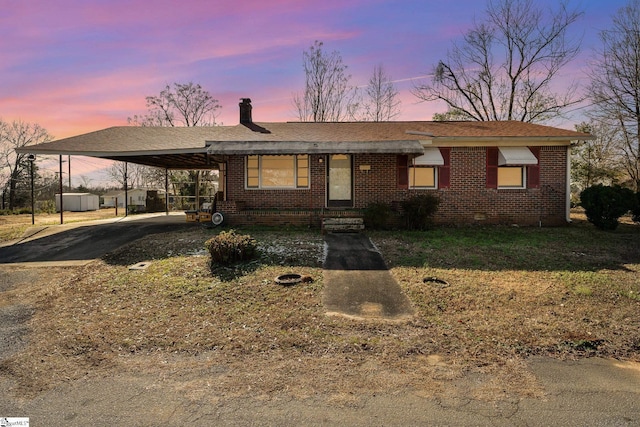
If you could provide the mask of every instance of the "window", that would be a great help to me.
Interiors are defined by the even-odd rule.
[[[450,148],[425,147],[425,151],[423,155],[412,158],[402,155],[398,157],[398,188],[427,189],[448,188],[450,181]]]
[[[254,155],[246,157],[246,187],[254,189],[287,188],[309,188],[309,155]]]
[[[540,166],[539,161],[540,151],[540,147],[487,147],[486,180],[486,188],[510,189],[539,188],[540,182]]]
[[[435,175],[436,167],[419,166],[409,166],[409,188],[436,188],[436,173]]]
[[[296,188],[309,188],[309,155],[297,155],[297,163]]]
[[[498,167],[498,180],[497,184],[498,188],[524,188],[525,186],[524,172],[525,168],[523,167],[510,167],[506,166],[504,167]]]

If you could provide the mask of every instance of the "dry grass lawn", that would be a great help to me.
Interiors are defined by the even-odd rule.
[[[195,226],[190,230],[147,237],[85,267],[46,270],[40,281],[5,292],[9,301],[26,301],[37,309],[30,323],[29,346],[0,364],[0,373],[13,381],[15,393],[34,395],[63,381],[92,376],[109,376],[120,372],[154,375],[194,396],[209,393],[222,397],[284,395],[301,398],[319,393],[348,405],[359,394],[413,392],[427,397],[449,393],[464,374],[482,377],[477,390],[465,390],[479,398],[499,399],[512,395],[537,395],[541,390],[524,363],[530,355],[570,358],[597,356],[640,361],[640,226],[626,222],[614,232],[603,232],[580,220],[570,227],[548,229],[501,227],[440,228],[425,232],[369,232],[417,312],[409,322],[359,321],[325,316],[321,302],[323,241],[317,231],[238,230],[252,235],[260,244],[261,258],[234,268],[212,268],[202,250],[204,242],[218,231]],[[291,271],[311,276],[315,281],[285,288],[274,283],[274,277]],[[142,261],[152,261],[147,270],[131,271],[127,266]],[[423,281],[431,276],[445,280],[447,285]]]
[[[0,242],[12,240],[21,237],[28,228],[32,226],[31,222],[32,220],[31,215],[22,215],[0,215]],[[95,211],[81,212],[63,212],[63,222],[65,223],[96,220],[116,217],[114,208],[108,208]],[[60,224],[60,214],[37,213],[34,217],[35,226],[43,226]],[[124,216],[124,209],[118,209],[118,216]]]

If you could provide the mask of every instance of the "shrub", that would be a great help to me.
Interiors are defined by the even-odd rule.
[[[636,195],[629,189],[618,186],[606,186],[599,184],[587,188],[580,193],[581,204],[584,209],[588,220],[597,227],[604,230],[613,230],[617,228],[619,218],[626,213],[636,208],[637,202]]]
[[[639,190],[636,194],[636,205],[634,209],[632,209],[632,218],[634,222],[640,222],[640,192]]]
[[[411,230],[426,230],[431,224],[432,216],[437,212],[440,201],[437,196],[429,194],[425,194],[423,195],[415,196],[401,202],[401,206],[403,211],[403,217],[406,227]]]
[[[257,242],[251,236],[238,234],[233,230],[219,232],[221,233],[210,239],[205,242],[205,247],[209,252],[211,256],[211,262],[223,265],[230,265],[234,263],[251,259],[256,255]]]
[[[376,202],[368,205],[364,210],[364,224],[367,229],[386,229],[389,224],[389,219],[392,214],[392,210],[389,204],[382,203]]]
[[[55,202],[52,200],[47,200],[39,202],[38,201],[39,210],[40,212],[47,213],[51,214],[56,213],[56,209]]]

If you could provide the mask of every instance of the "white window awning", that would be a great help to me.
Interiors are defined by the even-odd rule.
[[[538,160],[534,154],[526,147],[499,147],[498,166],[519,165],[534,165],[538,164]]]
[[[444,166],[444,159],[438,147],[424,147],[424,154],[416,157],[413,160],[413,165],[422,166]]]

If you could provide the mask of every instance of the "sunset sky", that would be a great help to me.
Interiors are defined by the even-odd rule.
[[[452,2],[437,0],[234,0],[0,0],[0,118],[6,121],[19,119],[40,124],[58,139],[108,127],[127,124],[127,117],[146,112],[145,97],[159,93],[166,84],[192,82],[201,84],[223,105],[217,121],[227,126],[238,124],[238,98],[249,97],[253,100],[253,118],[257,121],[284,121],[297,119],[290,99],[303,88],[302,53],[317,40],[324,41],[326,51],[339,51],[352,76],[351,85],[365,85],[375,66],[381,64],[395,81],[401,96],[401,120],[430,120],[434,112],[445,110],[442,105],[420,103],[409,91],[414,85],[423,81],[436,63],[473,23],[475,18],[481,18],[486,4],[485,0],[459,0]],[[583,39],[581,55],[563,72],[563,78],[583,81],[592,49],[599,45],[597,32],[610,26],[611,17],[626,0],[593,1],[573,0],[570,4],[584,10],[585,15],[573,28],[573,36]],[[91,160],[78,161],[72,175],[87,173],[101,163]],[[535,4],[555,6],[558,0],[537,0]],[[578,116],[560,125],[571,129]]]

